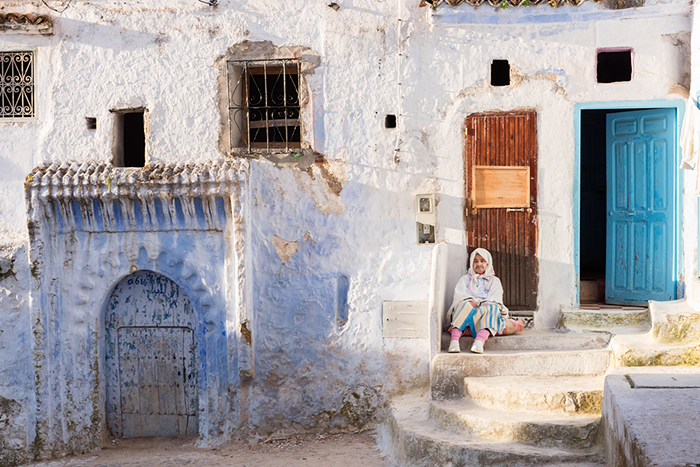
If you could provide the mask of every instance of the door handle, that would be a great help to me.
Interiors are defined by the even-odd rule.
[[[506,208],[506,212],[526,212],[530,213],[532,212],[532,208]]]

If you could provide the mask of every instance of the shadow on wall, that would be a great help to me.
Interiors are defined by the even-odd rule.
[[[407,340],[401,343],[384,341],[382,334],[381,308],[368,314],[351,310],[345,319],[342,310],[345,305],[342,290],[352,288],[342,276],[302,274],[284,267],[278,274],[256,274],[256,318],[255,379],[243,383],[239,400],[251,403],[247,424],[253,433],[264,435],[270,432],[281,434],[302,430],[358,431],[375,421],[387,395],[417,386],[427,386],[427,340]],[[416,363],[425,358],[424,367]],[[252,394],[258,394],[253,401]]]
[[[70,41],[94,47],[109,49],[119,52],[126,51],[133,51],[168,42],[170,40],[167,36],[159,34],[148,33],[131,29],[127,29],[112,25],[102,24],[71,19],[63,18],[59,20],[61,35],[70,37]]]

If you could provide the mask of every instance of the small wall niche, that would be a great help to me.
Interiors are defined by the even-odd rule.
[[[114,117],[113,161],[114,167],[144,167],[145,163],[145,142],[144,119],[144,109],[138,109],[112,110]]]
[[[491,63],[491,86],[506,86],[510,85],[510,66],[507,60],[498,59],[500,60],[493,60]]]
[[[598,83],[627,82],[631,81],[633,68],[632,63],[632,49],[628,48],[614,48],[612,49],[598,49],[597,54],[596,79]]]

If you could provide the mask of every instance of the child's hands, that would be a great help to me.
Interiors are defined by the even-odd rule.
[[[479,307],[479,303],[475,300],[470,300],[470,305],[471,303],[472,308],[477,308]]]

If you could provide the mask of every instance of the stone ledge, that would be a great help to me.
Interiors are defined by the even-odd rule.
[[[154,163],[142,168],[118,168],[109,163],[93,162],[66,162],[59,164],[46,163],[34,168],[26,177],[25,191],[34,191],[40,196],[46,198],[83,198],[131,196],[145,194],[159,195],[183,188],[190,192],[198,194],[219,194],[229,191],[231,184],[239,180],[239,174],[247,172],[249,165],[248,161],[237,161],[223,160],[188,164],[180,163],[176,164]]]
[[[674,374],[682,375],[688,377],[693,374],[700,377],[700,368],[653,367],[655,368],[628,368],[620,369],[606,378],[605,386],[603,414],[604,448],[607,465],[623,466],[632,465],[641,467],[694,465],[700,458],[700,445],[696,442],[700,435],[700,387],[679,387],[671,389],[664,386],[664,381]],[[663,382],[658,388],[648,387],[633,387],[630,383],[637,375],[639,380]]]
[[[230,197],[246,183],[249,170],[249,162],[224,160],[189,164],[168,164],[158,163],[141,168],[118,168],[106,163],[92,162],[79,162],[56,164],[47,163],[33,169],[26,178],[25,191],[31,232],[45,220],[49,229],[58,233],[73,231],[102,232],[193,230],[224,230],[231,212]],[[234,209],[233,216],[239,215]]]

